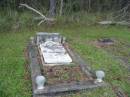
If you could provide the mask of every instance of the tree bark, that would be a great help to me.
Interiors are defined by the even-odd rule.
[[[61,17],[63,13],[63,10],[64,2],[63,4],[64,0],[61,0],[60,7],[60,13],[59,13]]]
[[[56,0],[50,0],[50,6],[49,15],[50,17],[54,17],[56,14]]]

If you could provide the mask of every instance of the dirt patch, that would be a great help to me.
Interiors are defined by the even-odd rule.
[[[31,78],[30,79],[29,67],[29,63],[28,59],[29,61],[29,56],[27,52],[27,48],[25,48],[24,51],[25,62],[24,69],[25,67],[24,79],[26,80],[30,80]]]
[[[113,85],[113,90],[117,96],[118,97],[128,97],[128,96],[121,88],[117,87],[114,87]]]
[[[107,38],[100,38],[102,39],[98,39],[94,41],[91,41],[90,43],[98,48],[107,47],[111,46],[115,44],[115,40]]]
[[[52,85],[62,83],[79,82],[77,81],[93,80],[89,78],[83,73],[82,72],[80,66],[76,65],[77,66],[73,65],[66,65],[68,66],[62,65],[64,66],[50,66],[52,67],[48,66],[44,66],[42,70],[43,75],[47,78],[47,82],[46,84],[48,85]]]
[[[115,56],[115,59],[118,59],[123,61],[123,63],[128,65],[129,63],[130,54],[128,48],[127,44],[123,42],[115,40],[111,40],[107,39],[103,40],[102,39],[100,40],[96,40],[91,42],[91,44],[98,48],[100,48],[110,53]]]

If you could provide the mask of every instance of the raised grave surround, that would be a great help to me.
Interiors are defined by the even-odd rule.
[[[41,90],[37,90],[36,81],[35,83],[36,76],[41,75],[42,75],[41,67],[42,68],[44,68],[44,59],[43,61],[41,57],[42,65],[39,63],[38,57],[39,55],[39,51],[38,47],[40,43],[41,42],[46,40],[42,40],[42,37],[45,37],[46,39],[46,36],[48,33],[42,32],[39,33],[37,33],[37,34],[33,39],[32,37],[29,43],[27,48],[28,54],[30,65],[31,78],[32,82],[32,87],[33,97],[54,97],[54,96],[66,94],[71,91],[73,94],[73,91],[88,90],[89,90],[99,87],[107,86],[108,85],[104,82],[100,83],[94,83],[94,80],[82,81],[76,82],[64,83],[60,83],[55,85],[45,86],[45,88]],[[65,42],[63,42],[65,48],[68,52],[72,59],[74,63],[79,64],[82,72],[88,77],[95,79],[95,75],[89,66],[79,55],[70,49],[69,45]],[[53,37],[53,35],[57,35],[57,37],[62,38],[58,40],[60,41],[64,41],[61,39],[63,38],[60,34],[54,33],[56,34],[52,33],[50,33],[49,34],[51,38],[51,34]]]

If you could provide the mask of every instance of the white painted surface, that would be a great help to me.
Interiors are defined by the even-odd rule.
[[[68,53],[67,54],[66,50],[62,44],[60,43],[55,42],[51,41],[47,41],[47,42],[41,44],[40,46],[41,52],[43,56],[45,63],[49,64],[53,64],[57,65],[61,64],[62,66],[64,64],[68,64],[72,62],[72,60]]]
[[[111,21],[102,21],[100,22],[99,23],[99,24],[106,25],[113,24],[113,22]]]
[[[39,75],[39,76],[36,77],[36,82],[38,91],[39,90],[46,88],[44,87],[45,83],[46,80],[44,76]]]

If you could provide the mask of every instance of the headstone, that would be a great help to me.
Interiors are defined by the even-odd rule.
[[[70,56],[67,52],[62,43],[62,38],[60,34],[58,33],[45,33],[41,32],[37,34],[37,44],[38,44],[41,51],[41,55],[43,56],[44,60],[45,63],[50,65],[54,64],[53,65],[55,64],[56,65],[61,65],[68,64],[72,62],[72,60]]]
[[[49,40],[51,40],[55,42],[61,42],[62,38],[60,34],[58,33],[49,33],[43,32],[39,32],[38,34],[37,32],[36,43],[38,45]]]

